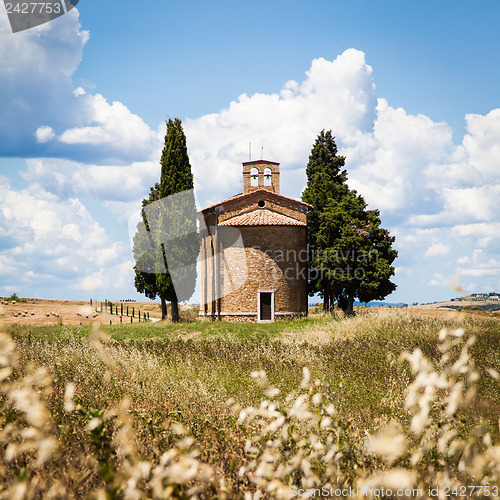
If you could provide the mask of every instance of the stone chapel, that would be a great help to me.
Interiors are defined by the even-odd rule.
[[[270,322],[281,317],[306,315],[308,308],[307,277],[307,211],[313,207],[307,204],[280,194],[280,180],[279,163],[264,160],[243,162],[243,192],[206,208],[200,211],[201,243],[201,298],[200,315],[208,318],[225,320]]]

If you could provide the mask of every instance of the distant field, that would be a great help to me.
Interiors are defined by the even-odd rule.
[[[500,387],[488,370],[500,371],[500,318],[494,313],[457,314],[453,312],[406,309],[360,309],[357,317],[344,319],[321,315],[270,324],[244,324],[204,321],[112,324],[97,317],[98,323],[70,323],[71,315],[84,303],[39,304],[64,313],[62,324],[5,323],[3,329],[15,340],[18,362],[12,379],[18,381],[44,365],[53,381],[42,384],[40,374],[27,384],[41,395],[49,412],[46,423],[38,424],[43,433],[54,436],[58,444],[43,467],[36,466],[37,453],[23,451],[15,461],[1,461],[4,484],[15,484],[28,478],[40,497],[45,497],[57,480],[66,493],[60,498],[79,498],[101,489],[111,498],[122,498],[126,483],[154,498],[154,474],[161,474],[164,498],[192,498],[192,487],[200,488],[202,498],[238,498],[261,489],[270,498],[285,498],[272,489],[280,485],[318,484],[356,485],[391,468],[408,472],[415,484],[435,482],[443,470],[458,483],[474,480],[467,472],[458,472],[458,462],[446,456],[451,444],[441,444],[440,452],[432,443],[450,426],[458,433],[448,443],[459,438],[477,440],[474,428],[483,421],[482,435],[488,434],[494,445],[499,439]],[[418,349],[439,370],[442,351],[449,348],[453,364],[462,359],[457,372],[467,388],[472,385],[471,370],[479,372],[478,391],[472,400],[446,418],[443,408],[451,390],[439,389],[431,403],[425,439],[410,433],[412,413],[405,405],[406,392],[415,378],[400,354]],[[407,444],[397,461],[388,462],[367,452],[365,440],[393,420],[406,436]],[[471,358],[459,357],[459,338],[450,340],[447,348],[439,338],[440,329],[465,328],[465,340],[474,334],[477,343],[470,347]],[[5,397],[0,415],[24,429],[30,409],[14,411]],[[178,442],[179,423],[186,429],[196,448]],[[335,406],[334,415],[326,403],[312,404],[315,391]],[[261,371],[266,373],[273,390],[258,385]],[[412,454],[429,446],[416,466],[411,466]],[[329,466],[321,461],[333,445],[337,447]],[[73,408],[68,402],[68,383],[74,384]],[[0,340],[0,362],[5,364],[5,344]],[[259,423],[267,420],[276,422],[264,431]],[[304,366],[310,370],[310,381],[303,382]],[[275,401],[274,417],[267,410],[270,400]],[[238,420],[239,409],[250,407],[243,419]],[[296,399],[309,404],[309,417]],[[429,388],[438,379],[426,373]],[[256,467],[268,470],[268,476],[258,476]],[[319,443],[326,448],[321,454],[315,450]],[[29,310],[38,304],[19,304]],[[476,463],[484,463],[468,449]],[[160,457],[170,449],[168,461]],[[277,451],[267,448],[275,441]],[[261,416],[248,420],[254,411]],[[37,450],[39,440],[28,449]],[[32,406],[37,398],[29,396]]]
[[[2,304],[7,298],[0,298],[0,323],[8,324],[43,326],[74,325],[86,325],[97,324],[104,325],[126,323],[130,323],[133,307],[136,317],[139,312],[149,314],[151,319],[161,319],[161,308],[159,303],[153,302],[116,302],[112,304],[120,310],[120,305],[123,304],[124,314],[120,321],[120,315],[100,314],[101,301],[93,302],[91,307],[90,301],[52,300],[28,298],[23,298],[15,303],[9,302],[7,306]],[[410,314],[428,317],[451,318],[454,312],[449,308],[466,307],[478,307],[482,303],[477,301],[461,302],[453,301],[407,307]],[[181,318],[190,321],[198,319],[197,307],[181,305]],[[368,314],[371,309],[366,307],[357,307],[358,314]],[[309,314],[313,318],[322,316],[320,314]],[[316,309],[320,311],[320,308],[311,308],[310,312]],[[132,322],[138,322],[137,316]],[[129,316],[125,315],[128,307]]]
[[[119,315],[104,314],[98,313],[101,307],[101,301],[91,303],[88,301],[51,300],[27,298],[22,298],[14,303],[10,301],[5,305],[6,298],[0,298],[0,312],[0,323],[21,325],[56,326],[60,324],[66,325],[111,324],[117,324],[121,323]],[[147,302],[117,302],[112,304],[119,307],[123,303],[124,315],[129,308],[129,317],[123,316],[122,321],[129,322],[133,307],[136,317],[139,312],[149,314],[150,318],[161,319],[161,308],[159,303]],[[181,306],[181,317],[193,317],[192,312],[187,313],[184,306]],[[134,318],[134,322],[138,322],[138,318]]]
[[[409,306],[412,308],[424,310],[440,310],[451,309],[449,310],[465,309],[469,310],[480,309],[495,311],[500,311],[500,302],[497,300],[456,300],[452,301],[440,302],[425,304],[421,304],[417,306]]]

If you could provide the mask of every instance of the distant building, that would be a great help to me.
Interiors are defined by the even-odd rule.
[[[201,211],[202,220],[207,228],[201,230],[201,300],[200,315],[214,319],[225,319],[240,321],[272,321],[280,317],[306,315],[308,307],[307,277],[307,212],[312,206],[280,194],[280,180],[279,163],[261,160],[243,163],[243,192],[206,208]]]
[[[475,293],[471,294],[471,297],[477,299],[486,299],[488,298],[488,294],[486,293]]]

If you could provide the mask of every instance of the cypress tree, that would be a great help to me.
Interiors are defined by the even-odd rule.
[[[342,169],[346,158],[338,156],[334,139],[330,132],[322,131],[313,147],[306,172],[308,180],[302,200],[314,206],[314,210],[308,215],[308,241],[310,253],[310,295],[319,292],[323,297],[325,309],[329,309],[335,301],[347,315],[352,315],[354,299],[357,298],[363,302],[382,299],[396,289],[396,285],[389,280],[396,273],[392,264],[398,253],[392,246],[395,240],[381,225],[379,210],[368,210],[366,202],[356,191],[348,188],[346,171]]]
[[[302,194],[302,200],[315,208],[308,215],[308,251],[312,257],[321,252],[324,246],[317,240],[321,224],[321,218],[330,199],[340,200],[347,190],[346,183],[347,173],[345,169],[345,157],[339,156],[337,147],[331,131],[322,130],[318,136],[313,146],[306,169],[307,184]],[[313,295],[319,292],[323,299],[324,310],[329,310],[333,303],[333,299],[329,281],[322,278],[320,274],[310,265],[309,294]]]
[[[167,315],[166,301],[171,301],[172,321],[179,321],[179,301],[188,300],[194,291],[196,280],[196,266],[191,264],[195,263],[199,250],[199,242],[196,232],[196,208],[192,190],[194,186],[185,137],[180,119],[176,118],[167,120],[167,129],[161,159],[161,169],[160,182],[150,189],[149,197],[143,201],[142,221],[138,225],[134,241],[134,256],[136,260],[135,286],[137,290],[153,300],[158,295],[161,301],[162,319]],[[182,290],[175,288],[171,272],[175,271],[175,283],[182,283]],[[175,203],[170,202],[172,195],[185,192],[186,196],[175,198]],[[157,201],[154,205],[148,206]]]

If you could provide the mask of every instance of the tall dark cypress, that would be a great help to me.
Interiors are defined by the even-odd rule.
[[[363,302],[382,299],[396,289],[396,285],[389,280],[396,273],[392,264],[398,253],[392,246],[395,240],[388,231],[380,227],[381,222],[378,210],[367,210],[367,205],[363,198],[347,186],[347,174],[344,168],[345,158],[337,155],[337,148],[331,132],[322,131],[314,144],[306,171],[307,177],[307,186],[303,193],[303,200],[315,207],[308,215],[308,240],[310,252],[310,294],[319,293],[323,296],[325,310],[330,308],[335,302],[349,315],[353,314],[353,304],[356,297]]]
[[[311,258],[321,252],[324,246],[318,239],[321,223],[321,217],[330,199],[340,199],[347,189],[346,182],[348,176],[344,168],[345,158],[338,155],[337,146],[331,131],[322,130],[316,139],[310,154],[308,164],[306,168],[307,184],[302,194],[302,200],[315,208],[308,215],[308,247]],[[310,260],[310,268],[309,293],[312,295],[319,292],[323,298],[324,310],[328,310],[333,305],[329,280],[322,279],[320,275],[314,267]]]
[[[149,199],[143,200],[143,219],[138,225],[138,230],[134,239],[134,254],[136,258],[136,273],[135,284],[138,291],[145,294],[150,298],[160,297],[162,308],[162,320],[167,314],[166,302],[171,301],[172,321],[180,321],[178,301],[188,300],[194,291],[196,280],[196,261],[199,250],[199,241],[196,232],[196,209],[193,191],[193,177],[189,160],[185,136],[180,118],[167,120],[167,128],[164,145],[160,162],[161,166],[160,182],[150,189]],[[142,252],[140,248],[147,248],[151,249]],[[182,196],[173,196],[181,192]]]

